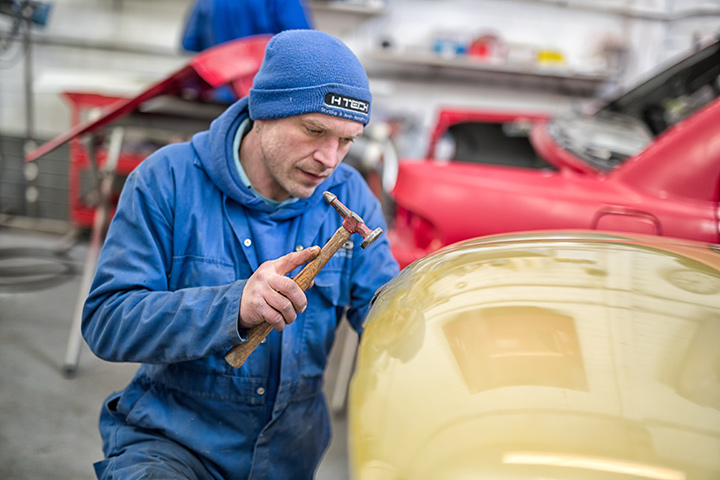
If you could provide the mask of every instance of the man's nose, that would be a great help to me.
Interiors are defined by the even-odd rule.
[[[340,155],[339,140],[336,138],[327,138],[315,149],[314,158],[328,168],[335,168],[340,160]]]

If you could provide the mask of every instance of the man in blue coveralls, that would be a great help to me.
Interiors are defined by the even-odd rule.
[[[196,134],[190,142],[166,146],[150,156],[128,177],[101,253],[94,282],[84,308],[82,333],[96,355],[106,360],[142,363],[129,386],[107,398],[99,418],[105,459],[94,465],[98,478],[279,479],[311,479],[331,436],[328,410],[322,390],[323,374],[338,324],[344,315],[359,333],[373,294],[399,271],[384,236],[364,250],[351,238],[317,275],[311,288],[304,293],[290,278],[318,253],[312,246],[325,244],[343,221],[322,195],[329,190],[370,225],[386,228],[380,205],[358,172],[341,163],[353,140],[361,135],[369,119],[371,96],[365,71],[351,50],[336,38],[316,30],[289,30],[272,37],[249,95],[231,105],[206,131]],[[242,340],[248,328],[268,321],[275,329],[238,370],[225,363],[224,354]]]

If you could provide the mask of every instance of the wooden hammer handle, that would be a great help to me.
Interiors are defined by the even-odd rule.
[[[319,254],[302,269],[293,279],[300,287],[304,292],[310,287],[314,279],[319,272],[336,252],[340,248],[347,242],[352,234],[341,225],[326,244],[322,248]],[[247,333],[247,341],[236,345],[229,350],[225,356],[226,361],[234,368],[238,368],[245,362],[248,357],[270,332],[274,329],[269,323],[263,322],[249,329]]]

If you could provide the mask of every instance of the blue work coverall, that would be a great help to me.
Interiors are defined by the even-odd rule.
[[[176,458],[202,472],[197,478],[267,479],[310,479],[330,440],[329,415],[322,387],[327,358],[345,310],[353,328],[360,333],[373,294],[398,272],[385,235],[363,251],[360,236],[356,234],[332,257],[306,293],[309,307],[279,335],[280,363],[273,379],[269,342],[258,347],[240,369],[233,369],[223,358],[228,349],[242,340],[237,323],[240,302],[246,280],[261,263],[312,245],[323,245],[342,223],[342,218],[321,196],[328,190],[364,219],[369,227],[386,226],[379,204],[358,172],[343,164],[309,197],[275,210],[253,194],[241,182],[233,157],[233,138],[241,122],[247,118],[247,97],[231,105],[206,131],[196,134],[190,142],[165,146],[142,162],[128,177],[98,262],[97,272],[83,311],[83,335],[94,353],[105,360],[142,363],[129,386],[107,398],[99,420],[106,459],[95,465],[99,478],[120,478],[139,473],[161,475],[168,458]],[[158,471],[145,463],[159,452]],[[273,399],[267,399],[269,388],[276,391]]]

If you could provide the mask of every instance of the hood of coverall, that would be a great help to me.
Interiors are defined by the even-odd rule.
[[[344,182],[351,173],[350,167],[341,163],[332,175],[317,187],[314,193],[309,197],[276,209],[270,206],[251,192],[242,182],[235,166],[232,148],[235,134],[240,125],[248,116],[248,100],[246,96],[232,105],[211,123],[210,130],[194,134],[192,143],[199,159],[200,167],[204,169],[212,181],[226,196],[250,209],[265,212],[273,219],[280,220],[291,218],[301,214],[320,201],[324,202],[323,192],[340,183]]]

